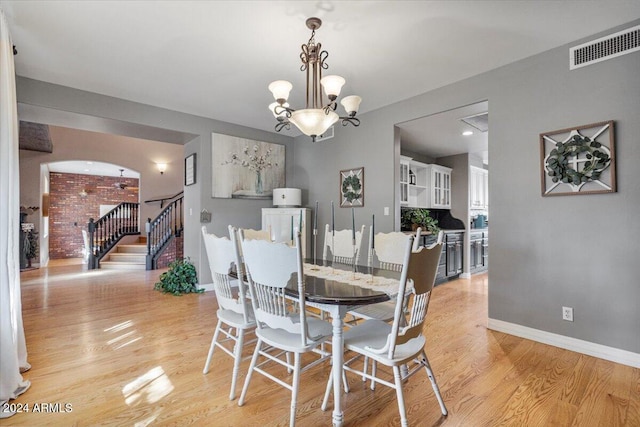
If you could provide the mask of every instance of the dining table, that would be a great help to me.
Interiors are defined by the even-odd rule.
[[[397,294],[399,286],[400,272],[364,266],[334,263],[324,260],[305,259],[303,266],[305,285],[305,304],[330,314],[332,321],[332,371],[334,404],[332,418],[333,426],[343,426],[344,417],[341,402],[342,394],[341,389],[344,346],[343,331],[345,324],[345,317],[349,311],[357,307],[388,301]],[[285,293],[294,298],[298,297],[297,281],[292,281],[285,289]]]

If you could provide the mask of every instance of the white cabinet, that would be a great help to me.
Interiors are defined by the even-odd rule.
[[[399,190],[400,194],[400,201],[401,205],[408,205],[409,199],[409,192],[408,188],[409,184],[409,175],[410,163],[411,159],[407,157],[401,156],[400,165],[400,186]]]
[[[430,199],[428,208],[451,209],[451,173],[452,169],[443,166],[431,164],[433,165],[428,165],[428,169],[430,180],[429,186],[430,190]]]
[[[400,206],[422,208],[431,208],[450,209],[451,205],[451,169],[443,166],[432,164],[425,164],[420,162],[414,161],[410,158],[402,156],[400,162]]]
[[[311,209],[305,208],[262,208],[262,224],[261,228],[264,230],[270,229],[272,240],[276,242],[291,242],[294,231],[301,227],[301,235],[302,253],[303,257],[311,256],[311,244],[310,233],[313,226],[311,222]]]
[[[489,198],[488,193],[488,170],[472,166],[470,168],[469,203],[469,208],[472,210],[487,210]]]

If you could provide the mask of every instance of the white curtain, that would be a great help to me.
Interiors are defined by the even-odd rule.
[[[0,379],[0,401],[7,401],[16,397],[29,387],[29,382],[24,380],[20,372],[29,368],[23,327],[19,267],[19,168],[18,125],[13,46],[4,13],[0,8]]]

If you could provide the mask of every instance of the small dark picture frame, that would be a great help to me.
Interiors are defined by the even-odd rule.
[[[185,180],[184,185],[187,186],[192,185],[196,183],[196,153],[193,153],[185,158]]]

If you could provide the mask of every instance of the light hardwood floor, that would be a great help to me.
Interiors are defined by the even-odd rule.
[[[63,265],[21,273],[24,322],[31,369],[23,375],[32,382],[31,389],[11,403],[34,404],[70,404],[72,412],[22,413],[1,421],[0,425],[30,426],[161,425],[248,426],[288,425],[290,392],[259,375],[254,376],[244,407],[238,407],[236,401],[228,401],[231,359],[219,351],[214,355],[211,372],[201,374],[215,323],[216,301],[213,292],[176,297],[152,290],[161,270],[152,272],[84,271],[82,265]],[[469,280],[459,279],[435,288],[427,323],[427,351],[450,415],[443,419],[425,373],[413,376],[404,387],[410,425],[420,426],[640,426],[640,370],[507,335],[487,330],[487,274],[478,275]],[[350,376],[351,391],[344,399],[346,426],[391,426],[400,424],[394,390],[381,386],[372,392],[357,378]],[[325,412],[319,410],[330,366],[321,365],[302,374],[297,420],[299,426],[331,425],[331,408]],[[240,389],[249,361],[245,361],[239,382]]]

